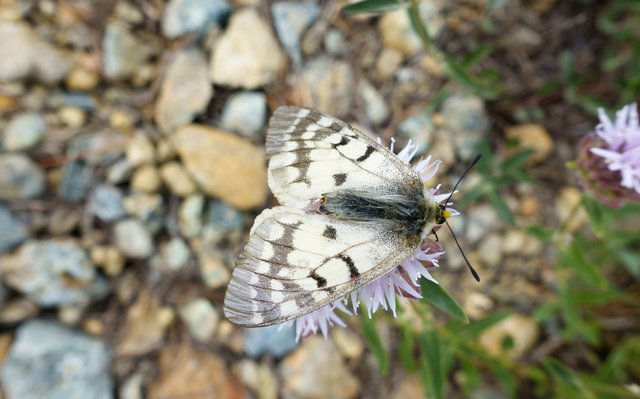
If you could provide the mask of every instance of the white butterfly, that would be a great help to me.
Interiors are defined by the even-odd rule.
[[[266,141],[266,150],[269,157],[268,182],[272,191],[282,205],[262,212],[256,219],[250,233],[250,238],[238,260],[225,296],[224,311],[227,318],[235,324],[251,327],[266,326],[291,320],[318,309],[385,274],[414,252],[436,225],[444,223],[450,212],[433,201],[431,194],[423,185],[419,175],[393,153],[344,122],[311,109],[287,106],[278,108],[270,120]]]

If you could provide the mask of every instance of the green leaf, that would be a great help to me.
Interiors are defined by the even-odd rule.
[[[386,374],[389,367],[389,356],[382,343],[382,341],[378,333],[374,320],[366,316],[366,309],[363,304],[362,309],[362,315],[360,318],[364,336],[377,362],[382,374]]]
[[[427,302],[458,320],[466,323],[470,322],[465,312],[455,299],[451,296],[438,284],[425,278],[421,278],[421,286],[423,298],[422,300]]]
[[[425,386],[431,397],[439,399],[444,398],[445,376],[443,372],[442,347],[438,333],[431,330],[426,330],[421,336],[419,342],[423,360],[422,369],[423,381]]]
[[[399,342],[398,350],[398,354],[405,370],[409,372],[412,372],[416,370],[416,367],[414,357],[414,337],[412,332],[409,328],[405,326],[402,330],[402,334],[401,338]]]
[[[500,217],[512,226],[516,226],[516,221],[511,211],[506,203],[500,195],[496,192],[491,192],[488,199],[493,208],[494,208]]]
[[[471,337],[478,337],[483,331],[492,326],[498,323],[511,315],[511,312],[505,310],[494,313],[482,319],[473,322],[463,328],[459,333]]]
[[[528,234],[535,238],[543,243],[549,243],[553,238],[554,233],[553,229],[548,228],[540,225],[528,225],[525,229]]]
[[[400,0],[365,0],[359,2],[348,5],[342,8],[342,12],[349,14],[362,13],[382,13],[392,11],[406,5],[406,1]]]
[[[434,45],[427,30],[421,18],[419,11],[417,0],[410,0],[409,4],[408,13],[411,24],[414,30],[418,35],[423,43],[424,47],[430,48]]]

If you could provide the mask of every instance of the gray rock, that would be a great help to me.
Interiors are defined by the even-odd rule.
[[[286,65],[286,58],[279,47],[270,27],[253,7],[245,7],[233,13],[230,19],[229,25],[213,49],[210,65],[210,78],[215,84],[252,89],[266,85],[272,82]]]
[[[84,197],[89,186],[93,174],[91,169],[84,160],[80,160],[76,161],[72,161],[65,164],[62,169],[62,176],[59,183],[57,191],[58,195],[65,201],[75,203],[80,202]]]
[[[125,257],[132,258],[147,258],[152,255],[154,248],[152,235],[146,226],[140,220],[134,219],[127,219],[117,223],[114,228],[114,238],[115,244]]]
[[[490,232],[494,230],[501,225],[495,222],[500,220],[493,207],[487,204],[483,204],[478,206],[474,207],[467,211],[466,224],[467,222],[466,231],[466,236],[470,243],[474,243],[486,236]]]
[[[162,85],[158,101],[156,102],[155,119],[163,133],[171,133],[176,129],[192,121],[195,116],[204,112],[213,94],[213,88],[208,79],[208,63],[203,53],[196,48],[176,52],[167,69]]]
[[[4,151],[25,151],[31,149],[41,141],[46,129],[46,124],[43,118],[38,113],[26,112],[14,116],[6,127],[2,142]]]
[[[221,126],[227,130],[237,132],[247,136],[256,135],[262,132],[265,124],[267,109],[266,96],[261,92],[246,91],[236,93],[229,97],[224,107],[221,118]]]
[[[277,358],[281,358],[296,348],[298,344],[295,335],[295,327],[292,323],[285,325],[277,325],[265,327],[247,329],[243,345],[244,352],[250,357],[255,358],[264,355],[269,355]]]
[[[224,0],[170,0],[166,7],[162,23],[162,29],[164,36],[171,38],[175,38],[186,33],[195,32],[199,34],[203,34],[212,26],[216,25],[220,26],[231,11],[228,1]]]
[[[279,39],[285,50],[290,56],[293,63],[294,69],[299,69],[302,62],[302,58],[300,45],[301,37],[305,30],[313,21],[317,19],[320,13],[320,9],[316,3],[308,2],[281,1],[272,5],[271,10],[275,29]]]
[[[397,132],[399,136],[411,140],[413,144],[417,145],[418,149],[418,153],[423,153],[431,146],[433,139],[435,127],[430,116],[426,112],[421,112],[406,119],[399,124]]]
[[[309,105],[314,107],[320,111],[339,118],[345,118],[352,109],[353,100],[353,96],[357,89],[353,71],[351,67],[348,63],[324,56],[309,61],[305,65],[302,73],[299,79],[295,83],[295,91],[302,93],[311,100]]]
[[[200,234],[202,227],[202,216],[205,203],[205,197],[201,194],[192,194],[184,199],[179,210],[179,224],[181,233],[186,237],[194,237]]]
[[[114,80],[124,80],[134,75],[149,59],[156,51],[155,47],[152,43],[148,42],[133,34],[124,27],[114,23],[110,23],[107,27],[103,39],[103,47],[104,71],[107,78]]]
[[[174,237],[161,249],[161,253],[163,262],[170,270],[177,270],[183,268],[187,263],[191,254],[189,247],[185,242],[185,241],[178,237]]]
[[[335,56],[345,55],[348,51],[348,45],[346,41],[344,36],[340,30],[336,29],[329,29],[324,37],[324,45],[328,53]]]
[[[101,293],[102,286],[96,282],[96,274],[87,254],[76,242],[69,240],[43,240],[26,242],[14,254],[3,257],[0,263],[0,272],[5,283],[9,286],[26,295],[42,306],[55,306],[87,303],[92,297]]]
[[[179,307],[179,312],[180,316],[186,325],[190,335],[200,342],[206,342],[212,338],[218,326],[220,316],[218,312],[206,298],[197,298]]]
[[[3,387],[8,399],[27,398],[71,399],[108,399],[113,398],[113,382],[110,371],[111,355],[105,344],[80,332],[65,328],[55,323],[39,320],[33,320],[25,323],[18,328],[15,341],[11,347],[1,373]]]
[[[88,210],[100,219],[107,222],[114,221],[124,217],[126,213],[122,202],[123,198],[122,193],[115,187],[107,185],[98,185],[93,190],[88,203]]]
[[[447,98],[444,102],[442,108],[442,113],[445,120],[445,126],[451,132],[450,136],[453,140],[455,145],[457,154],[463,159],[470,159],[474,154],[475,149],[480,140],[486,136],[489,128],[489,119],[485,109],[484,101],[480,97],[464,95],[454,95]]]
[[[45,188],[45,176],[42,170],[26,156],[22,154],[0,154],[0,199],[20,199],[33,198],[41,195]]]
[[[25,225],[13,215],[9,209],[0,204],[0,252],[6,252],[22,242],[27,238],[27,230]]]
[[[15,81],[33,77],[46,84],[53,84],[59,82],[70,70],[72,63],[70,58],[43,39],[25,23],[13,21],[0,21],[0,43],[4,43],[0,48],[0,81]]]
[[[242,212],[218,200],[211,200],[206,211],[205,224],[203,228],[203,237],[207,242],[216,243],[224,238],[228,238],[232,232],[241,230],[244,226],[246,221],[246,215]]]
[[[380,124],[388,118],[390,112],[388,107],[382,96],[372,84],[365,80],[362,79],[358,87],[359,94],[364,101],[366,108],[366,113],[369,120],[376,125]]]

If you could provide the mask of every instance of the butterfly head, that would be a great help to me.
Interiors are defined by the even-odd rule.
[[[436,208],[435,220],[436,224],[441,225],[445,223],[447,218],[448,218],[452,215],[451,211],[447,210],[444,204],[438,204]]]

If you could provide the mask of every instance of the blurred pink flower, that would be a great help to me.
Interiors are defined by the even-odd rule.
[[[598,110],[600,122],[596,127],[595,133],[590,133],[582,139],[579,145],[579,156],[577,162],[578,169],[583,186],[599,201],[610,206],[617,207],[627,202],[640,202],[640,126],[636,104],[629,104],[616,113],[615,121],[611,121],[602,108]]]

